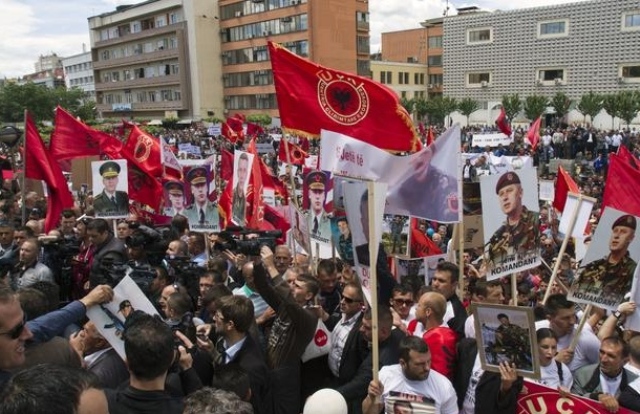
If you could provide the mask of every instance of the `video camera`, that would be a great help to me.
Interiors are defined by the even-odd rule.
[[[259,256],[261,247],[266,246],[275,252],[276,240],[282,236],[282,230],[276,230],[266,231],[251,229],[247,229],[243,227],[231,226],[218,234],[218,239],[213,248],[220,251],[228,250],[234,253],[241,253],[247,256]]]
[[[127,275],[131,277],[131,278],[146,296],[148,296],[150,292],[150,288],[153,281],[156,277],[156,273],[150,266],[134,266],[129,262],[124,262],[116,261],[110,257],[104,257],[100,263],[99,271],[100,270],[110,286],[115,286]]]

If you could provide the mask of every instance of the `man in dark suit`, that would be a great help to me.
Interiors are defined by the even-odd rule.
[[[269,414],[271,405],[269,398],[268,369],[262,351],[248,332],[254,320],[253,302],[244,296],[228,296],[220,299],[214,318],[216,330],[219,339],[214,350],[214,365],[219,366],[233,364],[240,366],[249,376],[251,389],[251,403],[256,414]]]
[[[99,169],[99,173],[102,177],[104,187],[103,191],[94,198],[94,208],[97,216],[127,216],[129,204],[128,196],[126,192],[116,190],[119,180],[119,175],[121,168],[119,164],[113,161],[107,161],[102,164]]]
[[[118,388],[121,384],[129,379],[129,373],[123,360],[98,331],[94,323],[90,321],[85,324],[83,330],[79,333],[82,339],[83,347],[84,361],[86,365],[86,369],[95,374],[105,388]]]

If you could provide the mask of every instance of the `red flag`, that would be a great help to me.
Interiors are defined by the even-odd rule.
[[[567,194],[570,192],[575,193],[579,193],[579,188],[577,184],[569,174],[559,165],[558,168],[557,180],[556,181],[554,198],[553,205],[555,209],[561,212],[564,210],[565,202],[566,204]]]
[[[282,236],[276,240],[278,244],[282,244],[286,243],[286,235],[287,231],[291,228],[289,221],[277,210],[273,207],[269,205],[265,204],[264,207],[264,220],[262,224],[262,230],[268,230],[273,229],[282,231]]]
[[[530,127],[528,132],[527,134],[527,138],[529,142],[532,146],[532,150],[535,151],[536,148],[540,139],[540,134],[541,116],[539,116]]]
[[[619,159],[627,163],[633,167],[635,169],[639,169],[638,162],[638,161],[634,155],[629,151],[625,145],[620,145],[617,154]]]
[[[127,161],[128,180],[128,191],[129,199],[135,201],[153,208],[156,212],[160,211],[160,205],[163,198],[163,188],[160,182],[155,178],[143,171],[130,160]]]
[[[235,113],[232,118],[236,119],[242,122],[242,123],[246,122],[246,118],[244,114],[239,113]]]
[[[509,121],[506,116],[506,113],[504,107],[501,107],[501,111],[498,117],[495,121],[495,123],[498,129],[504,134],[508,136],[512,136],[512,131],[510,126]]]
[[[220,177],[221,179],[230,183],[232,180],[233,175],[234,159],[234,155],[230,152],[223,149],[221,151],[221,156]]]
[[[252,139],[246,151],[254,155],[249,183],[249,188],[247,192],[247,199],[250,200],[251,206],[251,217],[247,220],[250,228],[260,228],[264,219],[264,203],[262,199],[263,187],[260,163],[260,157],[257,151],[255,139]]]
[[[618,156],[614,154],[610,154],[610,159],[608,173],[605,186],[602,204],[603,211],[605,207],[611,207],[616,209],[636,216],[640,216],[640,171],[634,168]]]
[[[412,217],[410,226],[411,230],[411,241],[410,250],[412,258],[432,256],[438,254],[442,254],[442,252],[438,246],[423,232],[418,227],[418,219]]]
[[[43,180],[47,185],[49,195],[45,223],[45,234],[56,227],[63,209],[73,207],[74,203],[62,171],[52,155],[46,150],[44,144],[34,123],[29,114],[25,110],[25,142],[26,152],[24,160],[24,171],[25,177],[38,180]]]
[[[221,228],[224,229],[231,223],[232,215],[232,194],[233,188],[231,181],[228,181],[218,200]]]
[[[283,162],[288,163],[289,161],[287,158],[287,148],[288,148],[290,163],[296,165],[304,165],[305,160],[309,155],[298,146],[292,143],[290,143],[284,139],[280,140],[279,148],[278,159]]]
[[[426,146],[430,146],[434,141],[435,143],[435,136],[432,125],[430,126],[427,133],[426,140]]]
[[[160,178],[164,175],[163,166],[161,162],[162,158],[160,144],[158,139],[150,135],[138,128],[138,126],[134,125],[125,144],[122,149],[122,153],[130,162],[134,162],[138,168],[152,177],[156,177]]]
[[[421,147],[419,137],[414,128],[410,116],[400,103],[396,94],[388,88],[370,79],[324,67],[293,54],[280,45],[269,41],[269,48],[277,99],[283,128],[287,129],[298,135],[319,136],[321,129],[325,129],[348,135],[381,148],[393,151],[418,151]]]
[[[236,133],[237,139],[241,141],[242,142],[244,142],[245,135],[244,137],[243,119],[235,117],[230,117],[232,118],[227,118],[226,122],[231,129],[232,130]],[[236,114],[237,117],[240,114]]]
[[[309,152],[310,144],[309,139],[305,137],[299,137],[298,139],[298,143],[300,147],[303,151],[308,153]]]
[[[253,123],[249,122],[247,125],[247,136],[252,137],[264,134],[264,130],[260,125]]]
[[[236,143],[238,139],[238,135],[230,126],[227,122],[223,122],[222,124],[221,131],[222,136],[226,138],[228,141],[234,144]]]
[[[280,198],[281,204],[285,205],[288,204],[288,191],[286,187],[282,182],[282,181],[272,175],[269,168],[264,161],[260,157],[260,169],[263,188],[269,188],[273,189],[276,198]]]
[[[116,138],[104,132],[93,129],[79,121],[61,107],[56,107],[55,127],[50,139],[49,151],[54,159],[58,160],[78,158],[88,156],[98,156],[102,154],[109,154],[114,155],[119,153],[122,147],[122,143]]]

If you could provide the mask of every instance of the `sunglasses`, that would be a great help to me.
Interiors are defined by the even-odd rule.
[[[357,302],[361,302],[360,301],[355,299],[349,298],[345,296],[343,296],[341,300],[343,300],[345,303],[350,304]]]
[[[5,332],[0,332],[0,335],[5,335],[9,336],[12,340],[18,339],[23,332],[26,326],[27,319],[26,314],[23,314],[23,319],[21,323],[10,330]]]
[[[393,299],[394,303],[398,306],[406,305],[404,306],[409,307],[413,306],[414,302],[413,300],[407,300],[397,299]]]

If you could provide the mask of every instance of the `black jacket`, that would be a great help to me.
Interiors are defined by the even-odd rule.
[[[110,414],[181,414],[183,411],[183,403],[182,398],[173,397],[168,393],[164,391],[143,391],[128,386],[119,390],[105,389]]]
[[[236,364],[249,375],[251,390],[252,393],[251,400],[255,414],[270,414],[272,405],[270,399],[269,377],[268,370],[263,352],[250,335],[246,335],[243,345],[228,364]]]
[[[454,317],[447,322],[447,325],[452,329],[458,334],[458,338],[464,338],[465,334],[464,330],[467,317],[467,312],[462,303],[455,293],[448,301],[451,302],[454,313]]]
[[[108,284],[113,285],[117,284],[109,280],[101,269],[101,262],[106,259],[121,263],[126,261],[126,250],[123,242],[119,239],[110,234],[102,245],[98,246],[94,252],[90,275],[90,286],[93,288],[101,284]]]

